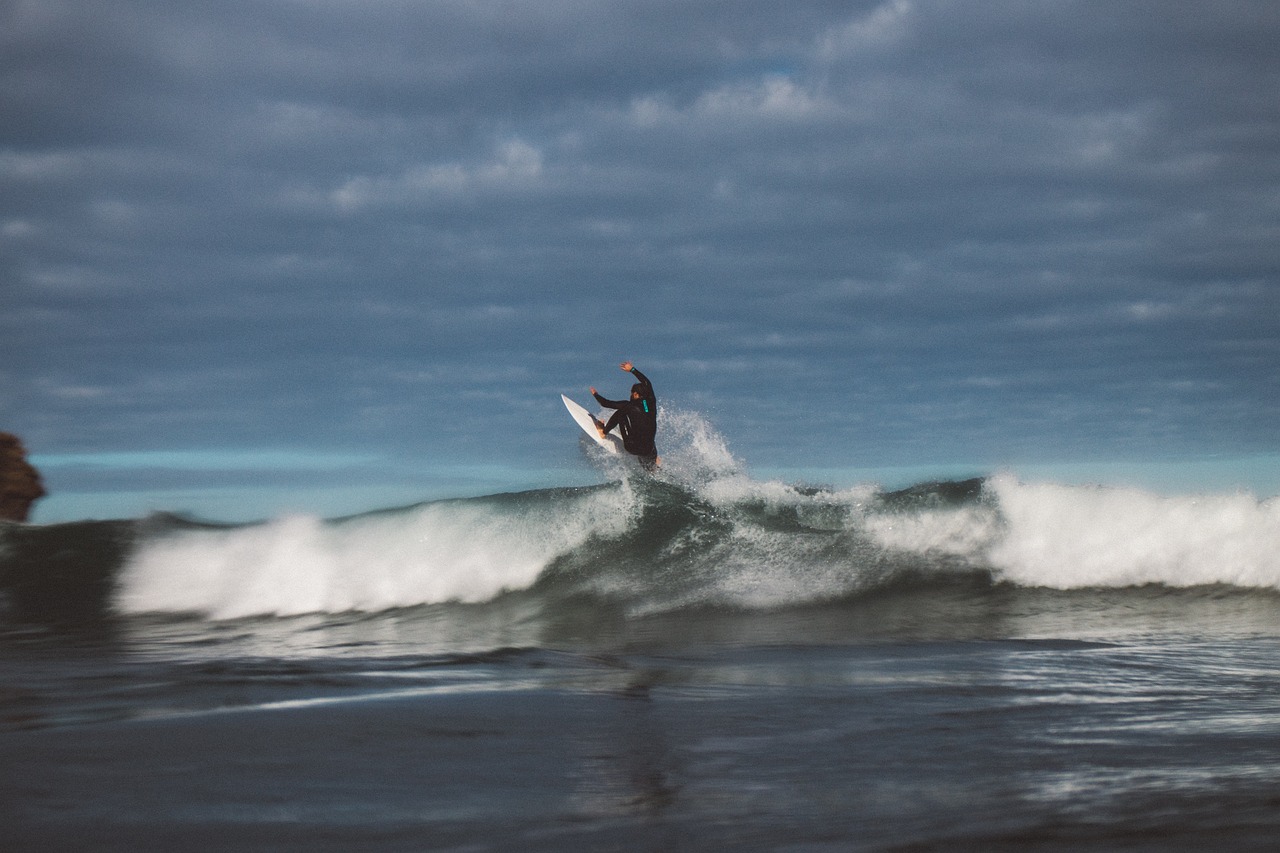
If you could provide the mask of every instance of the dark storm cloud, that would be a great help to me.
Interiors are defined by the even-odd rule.
[[[608,382],[622,356],[649,367],[667,399],[707,410],[749,460],[791,465],[1274,451],[1280,356],[1276,237],[1280,235],[1279,11],[1273,3],[636,2],[6,3],[0,10],[0,268],[3,296],[0,414],[34,446],[69,449],[228,446],[380,447],[486,460],[493,452],[468,425],[504,412],[526,436],[502,452],[517,460],[548,451],[563,439],[553,392]],[[797,405],[814,414],[788,424]]]

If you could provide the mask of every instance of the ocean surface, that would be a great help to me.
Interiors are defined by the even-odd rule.
[[[1280,843],[1280,499],[1243,493],[1158,495],[1132,489],[1021,481],[1013,473],[886,491],[871,485],[841,490],[753,479],[710,443],[693,442],[650,477],[598,456],[601,484],[429,502],[330,520],[298,515],[236,526],[168,515],[48,525],[0,525],[0,848],[16,850],[787,850],[1275,850]]]

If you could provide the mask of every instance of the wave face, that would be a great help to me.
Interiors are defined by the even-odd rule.
[[[1021,482],[1010,474],[959,482],[928,483],[893,493],[868,485],[839,491],[750,478],[703,420],[687,414],[666,420],[676,438],[658,476],[641,475],[614,459],[592,455],[612,481],[602,486],[552,489],[434,502],[335,520],[295,515],[253,525],[215,527],[164,516],[130,522],[0,527],[0,588],[27,610],[98,601],[117,613],[185,613],[217,618],[383,610],[451,602],[480,603],[515,594],[552,602],[585,598],[639,615],[708,607],[765,610],[838,602],[882,590],[967,582],[1055,590],[1144,586],[1189,587],[1217,585],[1280,591],[1280,501],[1241,494],[1162,497],[1138,490]]]

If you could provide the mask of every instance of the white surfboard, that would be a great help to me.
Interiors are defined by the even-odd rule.
[[[591,414],[584,408],[566,396],[562,394],[562,400],[567,410],[583,431],[600,446],[614,453],[623,453],[624,449],[620,438],[611,432],[602,438],[593,420]]]

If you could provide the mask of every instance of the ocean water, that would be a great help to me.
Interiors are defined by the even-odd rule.
[[[176,517],[0,527],[0,848],[19,850],[1172,850],[1274,850],[1280,841],[1280,500],[1241,493],[1157,495],[1131,489],[1025,482],[1010,473],[886,492],[872,485],[838,490],[753,479],[695,422],[652,478],[598,456],[602,484],[420,503],[336,520],[297,516],[232,526]]]

